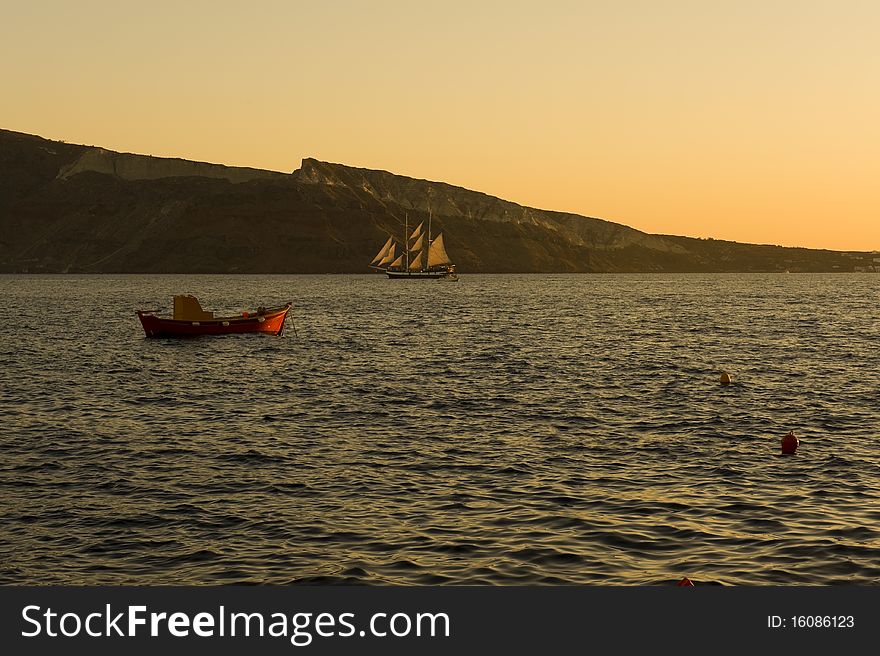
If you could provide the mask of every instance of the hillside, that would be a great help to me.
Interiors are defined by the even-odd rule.
[[[369,261],[390,233],[401,234],[405,214],[412,223],[426,218],[431,207],[434,231],[444,231],[448,250],[462,272],[807,271],[847,271],[870,264],[869,254],[854,254],[649,234],[597,218],[535,209],[455,186],[305,158],[301,168],[289,174],[167,158],[112,152],[101,148],[68,144],[0,129],[0,272],[274,272],[279,273],[366,272]]]

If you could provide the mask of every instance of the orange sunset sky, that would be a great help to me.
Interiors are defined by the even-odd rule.
[[[4,2],[0,25],[1,127],[116,150],[290,171],[306,156],[456,184],[531,206],[602,217],[647,231],[764,243],[857,250],[880,248],[880,1],[816,0],[503,2],[335,1],[54,1]]]

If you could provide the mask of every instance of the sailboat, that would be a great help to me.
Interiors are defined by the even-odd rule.
[[[431,214],[429,213],[427,232],[424,232],[424,220],[409,234],[408,215],[405,220],[404,235],[399,253],[397,240],[391,235],[369,265],[378,271],[385,272],[390,279],[441,279],[457,281],[458,277],[455,271],[455,267],[446,251],[442,232],[432,239],[431,232]]]

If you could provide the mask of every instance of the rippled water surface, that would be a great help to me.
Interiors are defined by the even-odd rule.
[[[880,583],[880,352],[879,275],[786,275],[463,275],[460,282],[390,281],[378,276],[0,276],[4,311],[0,329],[0,449],[0,582],[106,584],[354,582],[420,584],[664,584],[686,575],[697,582],[733,584]],[[195,293],[209,309],[234,311],[293,300],[297,336],[238,336],[173,340],[145,339],[133,309],[168,304],[174,293]],[[779,438],[792,428],[802,437],[797,456],[780,457]],[[732,373],[733,385],[718,385],[720,370]]]

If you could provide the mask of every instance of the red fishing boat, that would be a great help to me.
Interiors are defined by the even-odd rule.
[[[213,313],[204,311],[195,296],[174,296],[173,318],[158,317],[155,310],[136,310],[147,337],[179,337],[247,333],[267,333],[280,336],[283,332],[286,317],[292,306],[290,302],[283,306],[269,309],[261,307],[254,312],[243,312],[239,315],[220,317],[215,317]]]

